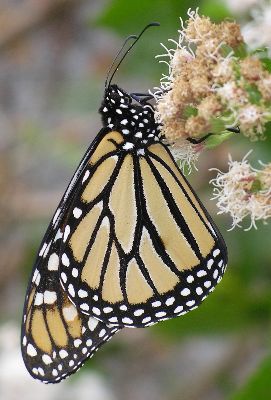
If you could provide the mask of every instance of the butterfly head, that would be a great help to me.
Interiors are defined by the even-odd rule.
[[[116,130],[131,137],[146,140],[153,137],[159,137],[160,132],[159,127],[155,120],[153,107],[148,102],[141,103],[135,100],[135,96],[131,95],[127,93],[116,85],[110,85],[105,91],[104,98],[99,111],[101,113],[104,126],[112,130]]]
[[[121,113],[116,111],[118,110],[123,111],[123,110],[128,108],[132,102],[132,98],[123,90],[116,85],[114,84],[109,86],[109,87],[105,89],[104,97],[100,111],[103,114],[107,115],[108,113],[115,114],[121,115]]]

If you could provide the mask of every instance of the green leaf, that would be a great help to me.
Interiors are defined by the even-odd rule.
[[[264,65],[265,69],[271,73],[271,59],[269,58],[265,58],[261,59],[261,60]]]
[[[101,16],[95,21],[97,25],[111,29],[121,36],[123,39],[130,34],[137,34],[142,30],[144,26],[154,21],[160,22],[161,27],[153,28],[146,32],[130,56],[126,58],[125,62],[122,66],[122,72],[119,76],[129,72],[129,76],[133,74],[149,81],[149,87],[158,85],[158,81],[163,73],[167,73],[169,69],[163,64],[159,64],[158,60],[153,59],[156,55],[166,53],[165,49],[161,47],[160,43],[164,43],[168,48],[176,47],[173,43],[168,42],[169,37],[178,41],[178,31],[181,27],[180,22],[180,18],[187,19],[187,11],[190,7],[194,9],[202,3],[200,1],[192,0],[170,0],[166,1],[162,0],[137,0],[133,1],[121,0],[112,0]],[[90,19],[92,26],[94,21]],[[138,91],[139,87],[134,90]]]
[[[192,116],[197,116],[198,112],[197,108],[196,108],[192,106],[188,106],[184,108],[183,115],[186,118],[188,118]]]
[[[239,58],[242,59],[246,58],[248,55],[247,48],[245,43],[243,43],[239,45],[234,51],[234,55]]]
[[[225,128],[225,123],[219,118],[214,118],[210,120],[211,126],[211,132],[214,134],[219,134],[225,131],[226,127]]]
[[[253,183],[252,184],[250,191],[250,192],[255,193],[259,192],[262,188],[262,185],[260,180],[259,179],[255,179]]]
[[[205,144],[205,145],[207,149],[211,149],[216,147],[223,143],[225,141],[232,137],[234,134],[234,133],[226,131],[222,132],[222,133],[210,136],[206,139]]]
[[[233,50],[232,47],[229,46],[225,44],[220,47],[220,52],[222,56],[226,58]]]
[[[271,121],[270,121],[266,123],[264,127],[265,133],[265,134],[269,134],[271,137]]]
[[[214,22],[219,22],[228,17],[231,16],[231,15],[225,4],[225,2],[222,2],[218,0],[204,0],[199,10],[201,15],[209,16]]]
[[[236,394],[232,396],[230,400],[250,400],[255,399],[262,400],[260,399],[266,400],[270,398],[271,390],[271,378],[270,380],[271,372],[271,358],[270,356],[264,360],[261,364],[258,369],[255,373],[249,380],[247,384]]]
[[[97,23],[106,27],[110,27],[122,35],[126,35],[130,33],[136,33],[146,25],[153,21],[157,21],[161,23],[161,30],[165,35],[165,29],[170,30],[175,33],[179,27],[179,17],[183,17],[187,19],[186,15],[188,8],[197,8],[199,2],[194,0],[170,0],[165,2],[164,0],[146,0],[142,1],[138,0],[133,1],[121,0],[113,0],[102,15],[98,18]],[[166,40],[168,36],[164,36],[164,40]]]
[[[248,92],[250,102],[253,104],[259,105],[262,98],[262,96],[260,92],[257,87],[253,84],[250,84],[248,83],[244,85],[245,90]]]

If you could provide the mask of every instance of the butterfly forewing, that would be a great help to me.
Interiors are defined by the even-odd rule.
[[[121,132],[110,132],[98,146],[99,154],[94,152],[90,161],[87,175],[70,210],[66,225],[67,231],[61,249],[61,280],[72,301],[86,314],[93,315],[104,322],[120,326],[141,327],[183,314],[197,307],[212,290],[224,273],[227,257],[224,241],[204,208],[176,165],[168,149],[160,142],[151,140],[142,151],[136,151]],[[106,151],[110,141],[111,151]],[[74,210],[81,210],[80,216]]]

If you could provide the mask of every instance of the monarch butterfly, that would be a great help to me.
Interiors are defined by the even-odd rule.
[[[163,143],[159,127],[154,117],[154,109],[149,102],[151,96],[126,92],[111,82],[123,56],[106,85],[104,97],[99,111],[102,115],[103,127],[91,144],[75,173],[58,207],[41,244],[33,270],[26,297],[22,327],[22,355],[27,368],[32,376],[44,382],[57,382],[74,372],[104,343],[116,332],[123,327],[145,327],[157,322],[182,315],[198,306],[214,288],[224,274],[227,260],[227,250],[223,239],[214,223],[176,164],[167,146]],[[140,34],[125,54],[129,51],[148,27],[157,24],[150,24]]]

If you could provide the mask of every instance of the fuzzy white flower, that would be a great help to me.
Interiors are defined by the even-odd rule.
[[[235,161],[229,155],[229,171],[224,173],[216,169],[211,169],[219,172],[217,176],[210,181],[214,187],[212,200],[216,200],[219,210],[218,214],[230,214],[232,221],[232,225],[231,230],[237,226],[241,228],[241,223],[247,216],[251,220],[250,224],[246,230],[248,230],[252,227],[256,228],[256,221],[261,220],[264,222],[271,217],[271,189],[270,185],[271,173],[269,166],[262,170],[257,170],[250,165],[247,159],[249,152],[241,162]],[[253,185],[256,183],[260,184],[262,188],[253,190]]]
[[[229,81],[222,86],[217,88],[216,91],[220,97],[224,100],[228,102],[234,101],[236,97],[236,93],[238,89],[236,83],[232,81]]]
[[[246,42],[252,50],[254,50],[263,47],[268,47],[269,57],[271,54],[271,26],[270,22],[271,18],[271,5],[269,1],[261,1],[257,3],[258,8],[255,8],[251,11],[252,21],[246,24],[242,29],[242,33]]]
[[[234,0],[226,0],[225,2],[231,12],[235,14],[240,14],[247,13],[248,10],[254,6],[257,6],[255,5],[259,4],[259,0],[242,0],[238,1]]]
[[[184,173],[189,175],[193,169],[198,170],[196,165],[198,161],[200,154],[204,147],[202,144],[198,144],[194,145],[185,139],[179,139],[170,146],[170,150],[175,160]]]

